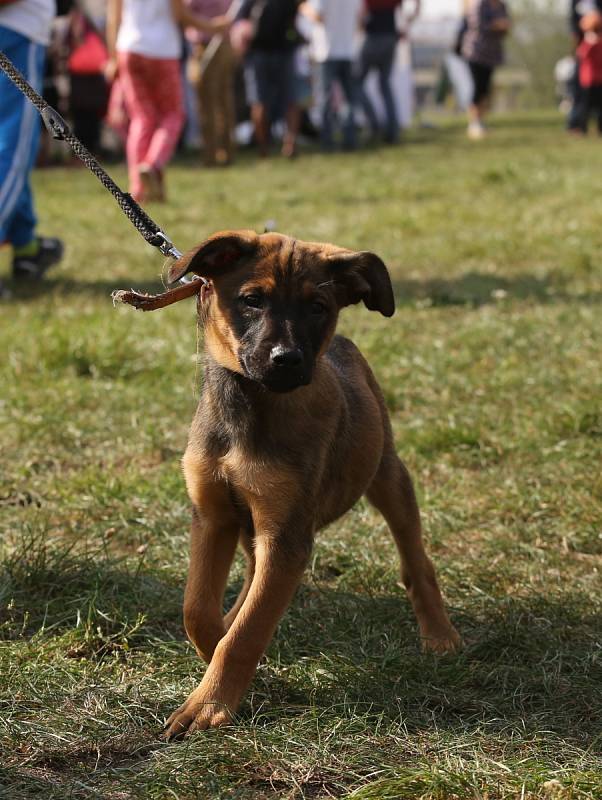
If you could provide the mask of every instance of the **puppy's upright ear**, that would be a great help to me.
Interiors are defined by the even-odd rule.
[[[259,237],[254,231],[248,230],[219,232],[213,235],[202,243],[185,254],[172,265],[168,274],[168,283],[174,283],[190,272],[206,278],[215,278],[222,272],[233,268],[241,259],[256,252],[259,245]]]
[[[338,252],[332,253],[327,257],[327,261],[332,271],[340,307],[358,303],[362,301],[368,309],[375,310],[388,317],[392,316],[395,310],[395,303],[393,291],[388,271],[382,260],[376,254],[366,251],[359,252]]]

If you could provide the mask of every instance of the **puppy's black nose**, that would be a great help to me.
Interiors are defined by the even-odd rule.
[[[281,345],[277,345],[271,349],[270,356],[271,362],[278,367],[282,367],[291,368],[301,366],[303,359],[303,355],[300,349],[296,348],[288,349]]]

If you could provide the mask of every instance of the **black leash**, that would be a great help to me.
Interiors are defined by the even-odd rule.
[[[131,195],[122,191],[94,157],[74,134],[59,113],[48,104],[33,88],[5,54],[0,51],[0,68],[17,87],[33,104],[39,112],[47,129],[55,139],[66,141],[77,156],[115,198],[123,212],[147,242],[160,250],[163,255],[174,258],[180,258],[182,254],[160,228],[144,211]]]

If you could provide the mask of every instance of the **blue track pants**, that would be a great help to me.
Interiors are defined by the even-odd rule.
[[[36,221],[29,178],[37,153],[41,123],[38,111],[0,70],[0,244],[7,241],[16,247],[28,244],[34,236]],[[45,47],[14,31],[0,25],[0,50],[10,59],[36,91],[41,92],[45,53]]]

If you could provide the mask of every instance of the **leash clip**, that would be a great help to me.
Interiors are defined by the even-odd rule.
[[[161,244],[156,245],[162,254],[167,257],[175,259],[180,259],[183,254],[175,247],[171,241],[163,231],[159,230],[154,234],[162,240]],[[203,289],[209,286],[209,282],[201,276],[193,277],[189,275],[184,275],[178,282],[182,284],[187,284],[199,278],[203,283]]]
[[[163,231],[159,230],[154,234],[162,240],[161,244],[156,245],[160,251],[164,256],[176,259],[181,258],[183,254],[176,248],[172,242]]]

